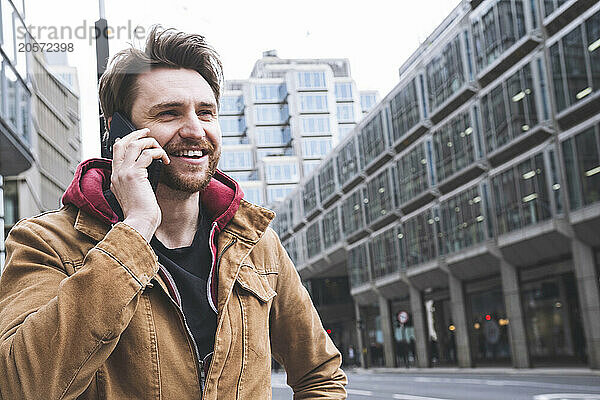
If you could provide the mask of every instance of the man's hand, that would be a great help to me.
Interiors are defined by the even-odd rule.
[[[111,183],[110,187],[122,208],[124,216],[124,222],[135,229],[149,242],[160,224],[161,220],[161,211],[148,178],[147,168],[154,159],[162,159],[165,164],[169,164],[170,160],[166,153],[155,139],[148,136],[150,130],[146,128],[134,131],[113,144],[113,154]]]

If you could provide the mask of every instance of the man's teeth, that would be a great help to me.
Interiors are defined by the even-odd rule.
[[[198,151],[182,151],[176,152],[172,155],[176,156],[195,157],[202,157],[204,153],[203,149]]]

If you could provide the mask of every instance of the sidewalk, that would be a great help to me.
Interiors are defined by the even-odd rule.
[[[593,370],[589,368],[575,367],[534,368],[523,369],[511,368],[499,368],[489,367],[469,368],[447,367],[423,368],[391,368],[378,367],[369,369],[357,368],[346,368],[343,370],[360,374],[378,374],[382,373],[397,374],[478,374],[482,375],[486,374],[493,375],[535,375],[558,376],[600,376],[600,370]]]

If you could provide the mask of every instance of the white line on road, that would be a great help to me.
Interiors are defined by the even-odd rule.
[[[596,394],[579,394],[557,393],[552,394],[546,394],[538,395],[534,396],[534,400],[573,400],[577,399],[590,400],[600,400],[600,395]]]
[[[352,389],[347,389],[347,393],[350,394],[362,396],[373,396],[373,392],[369,391]]]
[[[403,394],[394,394],[393,397],[394,399],[403,400],[449,400],[451,399],[446,399],[430,397],[419,396]]]
[[[464,384],[498,386],[504,386],[527,387],[546,389],[567,390],[593,391],[600,386],[594,385],[582,385],[562,384],[546,382],[529,381],[521,380],[497,380],[468,378],[451,378],[429,377],[415,377],[414,382],[429,383]]]

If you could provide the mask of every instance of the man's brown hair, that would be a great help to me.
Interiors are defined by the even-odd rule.
[[[149,32],[143,51],[132,47],[118,52],[111,60],[99,83],[99,95],[101,108],[105,123],[105,131],[103,139],[103,144],[107,141],[108,118],[118,111],[131,120],[132,105],[137,95],[137,76],[154,68],[183,68],[195,70],[208,82],[219,105],[221,87],[223,80],[222,64],[216,51],[207,43],[202,35],[196,34],[189,34],[173,29],[165,29],[156,24]]]

